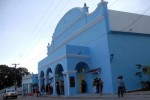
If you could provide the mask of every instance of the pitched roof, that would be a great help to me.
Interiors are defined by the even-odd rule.
[[[109,12],[110,23],[110,27],[111,31],[121,31],[128,32],[141,33],[150,34],[150,27],[149,29],[150,23],[150,16],[137,14],[125,12],[111,10],[107,11]]]

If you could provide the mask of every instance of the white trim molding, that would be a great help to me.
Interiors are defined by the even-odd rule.
[[[72,57],[73,58],[85,58],[83,59],[87,58],[86,59],[91,57],[87,55],[83,55],[73,54],[67,54],[62,56],[61,56],[56,59],[52,60],[52,61],[45,65],[40,67],[39,69],[43,68],[44,67],[59,61],[62,59],[71,57],[70,58]]]
[[[70,73],[76,73],[78,71],[74,70],[69,70],[61,72],[64,74],[70,74],[68,73],[72,74]]]

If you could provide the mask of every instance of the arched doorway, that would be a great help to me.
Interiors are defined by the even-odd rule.
[[[40,90],[42,91],[43,90],[44,92],[45,88],[45,82],[44,73],[45,72],[41,71],[40,76],[40,86],[41,84],[40,88],[41,86]]]
[[[63,73],[62,72],[64,71],[62,66],[63,65],[59,64],[56,66],[55,73],[55,74],[57,77],[56,81],[64,80],[63,79]]]
[[[82,93],[87,92],[87,82],[88,77],[86,72],[90,69],[89,68],[88,64],[87,64],[84,62],[79,62],[76,66],[75,70],[77,71],[77,83],[78,81],[77,85],[78,83],[77,88],[79,93]],[[83,81],[86,83],[86,84],[85,88],[83,84],[82,86]]]
[[[64,70],[61,64],[59,64],[56,66],[55,73],[55,79],[56,83],[60,86],[60,94],[64,95],[64,80],[63,73],[62,73]]]
[[[51,68],[49,68],[47,69],[46,78],[46,91],[48,94],[52,94],[53,92],[53,76]]]

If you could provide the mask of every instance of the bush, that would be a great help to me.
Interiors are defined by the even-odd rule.
[[[137,68],[138,70],[139,68],[139,71],[135,73],[135,76],[139,77],[140,81],[141,88],[144,90],[150,90],[150,80],[143,80],[143,76],[150,76],[150,67],[148,66],[143,66],[140,64],[136,64]]]

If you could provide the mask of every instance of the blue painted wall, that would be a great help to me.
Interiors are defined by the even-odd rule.
[[[32,74],[32,77],[33,83],[38,83],[38,75],[36,74]]]
[[[135,65],[137,64],[148,65],[149,63],[150,55],[149,50],[150,52],[150,44],[147,44],[150,42],[149,35],[140,34],[134,33],[129,33],[110,31],[109,24],[109,17],[107,9],[107,2],[103,2],[99,3],[95,11],[89,14],[85,5],[83,8],[74,8],[67,12],[62,18],[58,24],[53,35],[51,45],[47,45],[47,57],[46,57],[38,63],[38,68],[39,86],[43,85],[42,84],[42,80],[45,79],[44,81],[46,84],[47,74],[47,70],[50,68],[54,78],[53,83],[53,91],[54,91],[53,95],[56,95],[56,88],[55,90],[56,84],[55,86],[56,81],[59,81],[58,78],[64,81],[65,89],[65,95],[74,95],[80,93],[80,85],[79,74],[83,76],[87,84],[87,92],[94,92],[92,82],[95,77],[99,77],[103,80],[104,86],[104,93],[112,93],[117,91],[117,86],[116,79],[119,74],[124,76],[125,83],[128,90],[134,90],[140,88],[138,84],[139,81],[137,77],[135,77],[135,73],[137,70]],[[97,68],[102,68],[100,76],[97,75],[86,73],[89,69],[94,69]],[[58,65],[62,66],[63,71],[61,73],[63,74],[60,78],[56,74]],[[70,77],[74,77],[75,81],[75,87],[70,87]],[[85,67],[84,68],[84,72],[79,73],[79,67]],[[111,60],[111,56],[109,56],[113,54],[113,58]],[[40,76],[44,73],[44,78]],[[81,66],[77,65],[81,63]]]
[[[87,84],[87,91],[85,92],[94,92],[92,84],[94,78],[99,77],[103,80],[104,84],[104,93],[112,93],[113,91],[112,80],[111,67],[109,57],[108,41],[107,34],[109,30],[109,22],[107,8],[107,2],[102,1],[104,2],[100,2],[98,6],[94,12],[90,14],[88,12],[88,8],[85,4],[83,8],[74,8],[67,12],[62,18],[58,24],[53,35],[51,45],[48,45],[47,49],[48,51],[48,56],[42,60],[38,63],[38,68],[39,86],[43,85],[42,84],[41,75],[42,70],[44,73],[44,77],[46,80],[46,73],[49,67],[50,68],[51,68],[53,76],[54,76],[54,86],[53,84],[54,90],[54,94],[56,94],[55,87],[55,83],[57,80],[56,76],[55,78],[56,67],[58,64],[62,65],[63,69],[63,73],[64,75],[62,79],[64,80],[65,90],[65,95],[74,95],[80,93],[80,84],[78,69],[78,68],[77,64],[82,63],[86,64],[86,68],[85,66],[82,67],[85,67],[85,71],[81,73],[85,80]],[[101,68],[102,70],[100,75],[94,75],[86,72],[91,69],[95,69],[93,68]],[[75,79],[75,87],[70,87],[69,79],[72,75]]]
[[[135,76],[135,74],[138,70],[137,69],[136,64],[140,64],[144,66],[150,64],[149,62],[150,56],[150,35],[148,34],[139,33],[135,33],[119,32],[113,31],[108,34],[108,38],[110,55],[112,54],[114,55],[112,61],[111,60],[112,77],[114,90],[116,93],[117,89],[117,84],[116,82],[117,76],[122,75],[124,76],[124,80],[126,85],[127,90],[130,91],[140,89],[140,85],[138,84],[139,82],[139,78]]]

